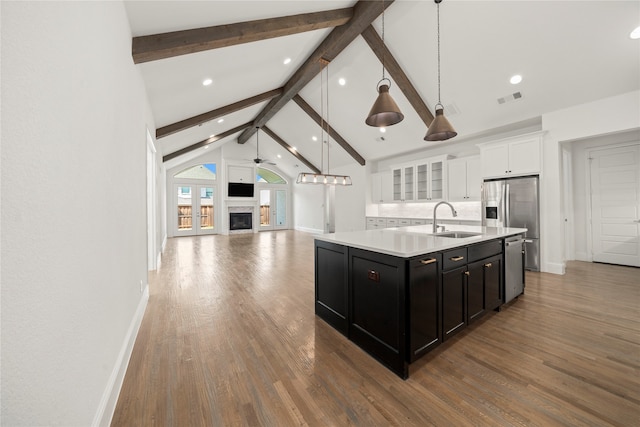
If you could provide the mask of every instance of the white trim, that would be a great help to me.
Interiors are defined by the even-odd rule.
[[[294,229],[298,231],[307,232],[307,233],[316,234],[324,234],[324,230],[322,229],[315,229],[306,227],[296,226]]]
[[[541,267],[541,271],[544,272],[555,274],[564,275],[565,273],[566,264],[564,263],[559,263],[545,262]]]
[[[145,312],[149,297],[149,288],[148,283],[143,292],[137,308],[126,335],[121,349],[107,384],[91,425],[94,426],[110,426],[119,395],[138,332]]]
[[[591,255],[585,252],[580,251],[575,253],[575,260],[579,261],[592,262],[593,262],[593,260]]]

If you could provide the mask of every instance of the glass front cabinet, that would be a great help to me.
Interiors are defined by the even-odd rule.
[[[392,168],[392,175],[393,201],[398,202],[420,202],[439,201],[444,199],[446,194],[446,168],[448,156],[440,156],[422,160],[411,164],[399,165]]]

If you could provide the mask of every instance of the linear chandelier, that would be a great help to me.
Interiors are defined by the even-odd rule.
[[[321,148],[321,173],[306,173],[302,172],[297,175],[296,184],[310,184],[333,185],[351,186],[352,182],[351,177],[346,175],[338,175],[330,174],[329,165],[329,159],[330,135],[328,130],[329,112],[329,90],[328,86],[329,66],[329,61],[322,58],[319,63],[321,68],[320,72],[321,104],[320,124],[321,130],[321,136],[320,140]],[[326,113],[327,119],[325,122],[324,115],[325,97],[323,79],[323,74],[326,74]],[[324,174],[324,144],[327,143],[327,170]],[[326,133],[327,139],[325,142],[325,127],[328,128]],[[322,69],[323,64],[327,66]]]

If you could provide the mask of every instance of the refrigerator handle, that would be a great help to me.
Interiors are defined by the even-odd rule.
[[[505,226],[508,227],[510,226],[510,208],[509,210],[510,204],[510,187],[509,183],[506,183],[504,187],[505,190],[504,205],[505,212],[504,221]]]

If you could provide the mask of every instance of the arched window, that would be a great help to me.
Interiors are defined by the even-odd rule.
[[[173,178],[184,178],[188,179],[209,180],[216,180],[216,164],[212,163],[207,163],[194,166],[183,170],[175,174]]]
[[[258,167],[257,170],[257,175],[256,180],[258,183],[279,184],[286,184],[286,180],[278,174],[270,170],[264,168]]]

